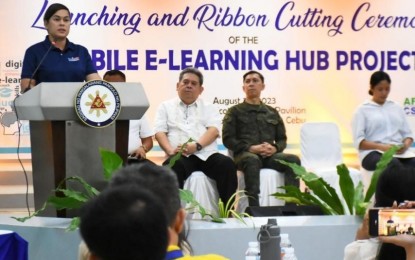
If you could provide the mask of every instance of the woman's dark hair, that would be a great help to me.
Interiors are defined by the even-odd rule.
[[[50,21],[49,20],[57,11],[62,10],[67,10],[69,14],[70,13],[69,9],[64,5],[59,3],[55,3],[51,5],[50,5],[46,11],[44,15],[43,20],[46,22]]]
[[[415,185],[415,168],[402,165],[399,161],[391,161],[387,168],[383,171],[379,177],[376,189],[375,198],[375,207],[391,207],[395,200],[398,204],[406,200],[415,200],[415,189],[413,188]],[[392,244],[382,243],[376,259],[381,260],[385,259],[404,260],[406,259],[406,254],[404,248]]]
[[[405,166],[397,160],[392,160],[388,166],[381,174],[378,179],[375,196],[375,207],[391,207],[395,200],[398,204],[407,200],[415,200],[415,168],[413,167]]]
[[[375,71],[371,76],[370,80],[370,84],[369,95],[373,95],[373,93],[372,89],[378,84],[382,81],[385,80],[390,84],[391,82],[390,76],[385,72],[383,71]]]

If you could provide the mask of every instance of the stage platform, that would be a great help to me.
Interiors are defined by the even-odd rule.
[[[361,218],[354,216],[288,216],[286,217],[276,217],[282,233],[288,233],[299,260],[342,260],[344,247],[354,239],[355,232],[361,222]],[[71,219],[57,218],[37,217],[21,223],[11,218],[11,215],[0,215],[0,229],[15,231],[29,242],[29,258],[34,260],[47,259],[72,260],[77,259],[78,246],[80,241],[79,231],[70,232],[64,231]],[[187,223],[190,227],[189,240],[196,254],[215,253],[223,255],[233,260],[242,260],[249,241],[255,241],[261,225],[267,222],[268,217],[257,217],[252,219],[246,218],[247,226],[235,219],[228,219],[226,224],[213,223],[199,220],[191,220]]]

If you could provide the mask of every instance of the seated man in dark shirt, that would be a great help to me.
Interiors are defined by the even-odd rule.
[[[260,193],[259,174],[261,168],[270,168],[284,173],[285,177],[285,185],[290,185],[299,186],[299,181],[296,177],[291,168],[276,161],[278,159],[293,163],[300,165],[300,159],[295,155],[282,153],[287,144],[286,132],[283,120],[275,109],[261,102],[261,93],[265,87],[263,75],[256,71],[249,71],[243,77],[243,89],[246,95],[245,101],[230,108],[224,118],[223,123],[223,131],[222,136],[224,145],[234,153],[234,159],[239,169],[244,172],[247,196],[249,196],[249,206],[259,206],[258,195]]]

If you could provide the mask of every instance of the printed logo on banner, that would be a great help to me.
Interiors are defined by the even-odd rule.
[[[13,91],[11,88],[7,87],[3,87],[1,88],[0,89],[0,97],[6,98],[11,96],[11,95]]]
[[[78,92],[75,99],[75,109],[78,116],[82,122],[91,127],[102,128],[111,125],[117,118],[121,110],[121,104],[120,97],[117,90],[108,82],[100,80],[94,80],[86,83]]]
[[[407,116],[415,116],[415,97],[406,97],[404,100],[403,104],[404,110]]]

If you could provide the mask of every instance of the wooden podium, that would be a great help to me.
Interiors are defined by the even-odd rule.
[[[42,83],[17,98],[15,102],[18,118],[22,120],[29,120],[30,130],[33,178],[34,198],[35,209],[39,210],[55,188],[65,177],[74,176],[80,176],[97,189],[102,189],[106,184],[103,177],[103,170],[99,151],[100,147],[114,151],[122,157],[125,163],[127,159],[129,122],[130,119],[140,119],[148,109],[149,105],[144,89],[140,83],[111,83],[118,92],[121,104],[121,111],[115,123],[104,128],[96,128],[88,126],[79,120],[74,107],[76,94],[85,83],[80,81],[73,83]],[[41,215],[46,216],[56,216],[57,212],[53,209],[48,209]]]

